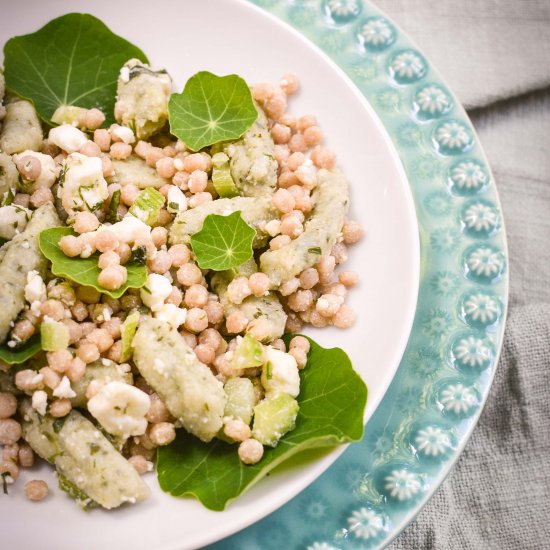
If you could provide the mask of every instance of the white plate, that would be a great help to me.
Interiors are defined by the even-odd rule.
[[[166,67],[175,80],[175,90],[180,91],[187,78],[200,69],[220,74],[237,73],[250,82],[275,81],[287,71],[299,75],[303,90],[290,104],[294,114],[314,113],[352,186],[351,217],[364,223],[367,238],[351,249],[347,267],[360,271],[361,283],[348,298],[359,314],[357,324],[347,332],[331,329],[308,331],[321,345],[344,348],[370,389],[366,418],[373,413],[395,373],[407,341],[415,310],[419,276],[419,249],[417,221],[408,183],[399,159],[380,121],[363,97],[331,61],[296,32],[264,12],[240,0],[187,0],[183,2],[160,0],[152,2],[115,2],[99,1],[72,1],[70,11],[93,13],[117,33],[144,49],[154,66]],[[143,504],[111,512],[96,510],[85,513],[56,488],[47,500],[37,505],[24,500],[23,487],[25,480],[40,477],[57,486],[48,466],[24,472],[8,497],[0,498],[0,514],[2,518],[2,548],[77,548],[81,550],[96,548],[177,549],[198,547],[220,539],[260,519],[293,497],[323,472],[341,453],[338,449],[312,461],[272,474],[221,513],[208,511],[193,499],[175,499],[159,491],[154,475],[148,477],[153,496]],[[69,4],[61,1],[33,1],[13,3],[3,8],[0,45],[13,35],[31,33],[51,19],[69,11]]]

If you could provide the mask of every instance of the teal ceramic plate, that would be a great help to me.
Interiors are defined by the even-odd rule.
[[[487,160],[464,109],[426,58],[391,20],[370,3],[359,0],[252,0],[256,4],[298,29],[337,63],[373,106],[393,141],[405,168],[415,201],[421,240],[421,278],[416,316],[408,345],[394,380],[368,424],[362,442],[352,445],[316,482],[283,507],[255,525],[209,548],[249,550],[380,548],[389,542],[413,519],[440,484],[457,459],[475,425],[489,391],[502,342],[508,287],[506,242],[499,201]]]

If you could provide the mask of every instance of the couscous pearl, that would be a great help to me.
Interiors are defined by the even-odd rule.
[[[123,142],[116,142],[111,145],[109,151],[109,155],[110,153],[111,158],[118,160],[125,160],[131,156],[132,150],[132,146]]]
[[[199,153],[194,153],[187,156],[183,159],[183,168],[187,173],[191,174],[195,171],[202,171],[206,172],[208,168],[208,161],[204,156]]]
[[[189,262],[190,258],[190,252],[188,247],[184,244],[178,244],[172,246],[167,250],[172,259],[172,266],[178,268]]]
[[[110,266],[115,265],[120,265],[120,256],[114,251],[110,250],[103,253],[99,256],[98,261],[98,266],[100,269],[104,269]]]
[[[255,464],[259,462],[263,456],[264,450],[262,444],[255,439],[251,438],[240,443],[238,450],[238,454],[241,461],[246,464]]]
[[[265,101],[274,95],[276,91],[276,86],[270,83],[264,83],[255,84],[252,88],[252,93],[253,97],[256,101],[261,102]]]
[[[22,429],[20,424],[16,420],[9,418],[5,419],[0,419],[0,445],[11,445],[16,443],[20,438],[22,434]]]
[[[273,136],[274,143],[279,144],[287,144],[291,136],[291,129],[287,126],[277,123],[272,127],[271,132],[272,138]]]
[[[208,176],[206,172],[201,170],[194,170],[190,175],[188,182],[188,187],[190,192],[194,194],[203,192],[206,190],[208,181]]]
[[[168,444],[175,440],[176,434],[174,424],[167,422],[163,422],[152,425],[147,432],[152,443],[156,446],[164,446]]]
[[[228,418],[224,420],[224,426],[223,430],[226,436],[236,441],[244,441],[251,438],[251,430],[249,426],[240,419]]]
[[[146,419],[151,423],[156,423],[165,422],[170,420],[170,414],[165,404],[156,393],[151,393],[150,398],[151,402],[150,407],[146,415]]]
[[[340,297],[333,294],[325,294],[320,297],[317,301],[315,306],[318,313],[324,317],[330,318],[336,313],[342,304],[343,299]]]
[[[98,144],[93,141],[88,141],[80,148],[79,153],[89,157],[99,157],[102,151]]]
[[[291,171],[295,171],[304,163],[306,159],[305,155],[301,152],[293,152],[289,157],[287,161],[287,166]]]
[[[214,349],[208,345],[204,344],[200,344],[195,347],[194,351],[200,361],[205,364],[211,364],[214,360],[216,355]]]
[[[151,232],[151,238],[154,245],[158,248],[167,243],[168,232],[165,227],[154,227]]]
[[[94,344],[85,341],[81,343],[77,349],[76,354],[84,363],[89,364],[95,361],[100,358],[100,353],[97,346]]]
[[[211,201],[213,200],[212,194],[208,192],[200,192],[191,196],[188,202],[189,208],[196,208],[196,207]]]
[[[170,179],[175,175],[176,169],[174,165],[174,159],[168,156],[165,156],[157,161],[156,166],[156,170],[160,177]]]
[[[310,289],[314,287],[319,281],[319,274],[315,268],[308,268],[301,273],[299,278],[300,286],[304,289]]]
[[[121,200],[125,205],[130,206],[133,204],[138,195],[139,195],[140,191],[138,187],[132,184],[126,184],[121,189],[121,197],[120,195]]]
[[[18,459],[21,467],[26,468],[31,468],[34,464],[34,453],[32,449],[28,444],[24,443],[24,444],[20,445],[18,453]]]
[[[209,296],[207,288],[199,284],[194,284],[189,287],[185,292],[184,299],[184,304],[189,308],[202,308],[208,301]]]
[[[217,329],[208,328],[199,334],[198,340],[199,344],[203,344],[208,346],[214,350],[214,351],[218,351],[218,348],[220,348],[223,338]]]
[[[107,178],[110,177],[114,175],[114,168],[110,158],[107,156],[102,156],[101,159],[102,167],[102,171],[103,177]]]
[[[49,188],[39,187],[30,197],[30,205],[34,208],[38,208],[43,205],[54,201],[54,198],[52,192]]]
[[[292,239],[291,238],[290,236],[286,235],[279,235],[271,239],[271,240],[269,244],[271,250],[277,250],[290,243]]]
[[[332,322],[336,327],[344,329],[351,327],[355,321],[356,315],[354,311],[348,306],[344,304],[340,308],[332,318]]]
[[[59,245],[64,254],[69,257],[75,257],[80,255],[82,251],[83,247],[83,243],[78,238],[73,235],[67,235],[60,238]]]
[[[46,482],[41,480],[32,480],[25,483],[24,489],[25,495],[29,500],[35,502],[43,500],[48,494],[48,486]]]
[[[105,252],[109,250],[113,250],[120,244],[118,239],[115,233],[108,229],[95,233],[95,246],[99,252]]]
[[[344,224],[342,231],[345,244],[353,244],[357,242],[362,238],[363,234],[363,230],[361,226],[358,222],[353,221],[349,221]]]
[[[97,129],[94,132],[93,139],[103,153],[109,151],[111,144],[111,135],[107,129]]]
[[[285,213],[291,212],[295,206],[295,200],[291,193],[286,189],[282,188],[279,189],[273,194],[272,199],[273,204],[280,212]]]
[[[326,255],[328,256],[323,256],[317,264],[316,268],[319,274],[319,279],[322,284],[327,284],[330,280],[333,274],[336,263],[334,256]]]
[[[197,339],[196,335],[189,332],[185,330],[181,330],[180,334],[184,339],[187,345],[193,349],[196,347],[197,343]]]
[[[270,282],[268,276],[263,273],[259,272],[251,275],[248,280],[248,285],[251,291],[255,296],[260,297],[266,295],[268,291],[270,286]]]
[[[299,81],[296,75],[290,73],[286,73],[280,80],[279,84],[282,90],[288,95],[294,94],[298,91],[299,87]]]
[[[114,340],[109,331],[104,328],[98,328],[93,330],[88,334],[86,338],[90,343],[95,344],[100,353],[107,351],[113,344]]]
[[[181,290],[175,286],[173,286],[170,295],[165,299],[165,303],[174,304],[172,305],[180,306],[183,300],[183,294]]]
[[[278,186],[281,188],[288,188],[299,183],[297,176],[292,171],[288,170],[282,170],[278,178]]]
[[[74,357],[71,362],[69,369],[65,372],[67,376],[72,383],[75,383],[82,379],[85,373],[86,368],[86,364],[78,357]]]
[[[70,367],[72,359],[72,353],[67,349],[52,352],[48,352],[46,355],[49,366],[55,371],[59,373],[63,373]]]
[[[248,320],[242,313],[237,311],[229,315],[226,320],[226,328],[228,333],[233,334],[237,334],[243,332],[246,328],[248,324]]]
[[[61,381],[61,376],[50,367],[42,367],[39,372],[42,376],[44,380],[44,385],[51,390],[55,390],[59,385]]]
[[[289,149],[292,152],[304,152],[308,149],[305,139],[303,135],[299,133],[293,135],[290,139],[288,143]]]
[[[144,456],[137,454],[139,455],[134,455],[129,458],[128,462],[132,465],[139,475],[145,475],[148,471],[148,462]]]
[[[213,301],[209,301],[203,308],[207,315],[209,323],[213,325],[217,325],[223,321],[224,314],[223,307],[219,302]]]
[[[208,318],[206,314],[203,309],[197,308],[190,308],[187,312],[186,320],[184,325],[186,329],[194,333],[200,332],[206,329],[208,325]]]
[[[141,141],[138,141],[134,148],[134,152],[140,157],[143,159],[145,159],[147,153],[151,147],[152,147],[150,143],[145,141],[139,140]]]
[[[302,369],[306,366],[307,362],[307,353],[302,349],[297,347],[293,347],[295,348],[290,349],[289,354],[296,360],[298,368]]]
[[[98,283],[103,287],[109,290],[116,290],[122,286],[127,280],[127,271],[125,267],[120,265],[111,265],[101,271],[98,277]]]
[[[16,398],[13,394],[6,392],[0,392],[0,419],[6,419],[14,415],[17,409],[17,402]]]
[[[344,243],[340,242],[335,244],[330,254],[335,257],[335,261],[337,265],[344,263],[348,259],[347,252],[347,248]]]
[[[288,296],[288,305],[290,309],[296,312],[301,312],[305,311],[312,305],[313,299],[312,292],[309,290],[299,290],[294,293]]]
[[[189,286],[200,283],[202,279],[202,273],[200,269],[194,264],[190,263],[186,263],[179,268],[176,275],[178,281],[181,285],[185,286]]]
[[[252,292],[249,286],[247,277],[237,277],[230,282],[227,288],[227,296],[230,301],[235,304],[241,304],[244,299],[249,296]]]
[[[169,253],[163,250],[158,250],[153,258],[147,261],[147,265],[153,273],[162,274],[166,273],[170,269],[172,265],[172,259]]]
[[[284,93],[279,89],[275,94],[266,100],[264,105],[264,109],[269,118],[278,121],[284,114],[286,110],[287,106],[287,99]]]
[[[65,310],[64,305],[58,300],[49,299],[42,303],[40,308],[42,315],[47,316],[55,321],[59,321],[63,319]]]
[[[319,146],[316,146],[312,151],[310,157],[313,162],[318,168],[331,169],[335,166],[336,162],[336,154],[331,150],[327,148]]]
[[[270,334],[270,324],[268,320],[262,316],[257,319],[255,319],[249,322],[246,328],[246,332],[252,336],[259,341],[263,341],[267,340]]]
[[[57,399],[52,402],[48,409],[49,414],[55,418],[59,418],[63,417],[67,415],[71,412],[72,407],[71,402],[68,398],[60,398],[62,399]]]
[[[150,146],[145,152],[145,160],[148,165],[154,168],[156,167],[156,163],[165,156],[161,148]]]
[[[309,147],[313,147],[322,143],[324,137],[322,132],[318,126],[311,126],[304,130],[303,133],[306,145]]]

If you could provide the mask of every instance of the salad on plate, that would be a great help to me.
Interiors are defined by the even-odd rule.
[[[342,349],[325,349],[300,333],[304,326],[349,328],[356,316],[346,299],[349,290],[358,283],[358,274],[344,268],[349,246],[362,238],[362,226],[348,218],[349,190],[314,115],[294,116],[286,108],[299,87],[298,77],[287,73],[278,83],[249,84],[237,75],[218,76],[203,70],[190,77],[181,93],[173,93],[170,73],[152,66],[144,53],[88,14],[67,14],[32,34],[12,38],[4,47],[4,68],[0,75],[0,407],[1,483],[5,491],[38,456],[54,465],[59,485],[84,508],[100,506],[107,510],[146,499],[150,491],[142,476],[156,468],[161,489],[175,496],[193,495],[209,508],[218,511],[276,466],[301,450],[355,441],[361,437],[367,390]],[[32,502],[45,499],[50,489],[44,480],[27,481],[24,492]]]

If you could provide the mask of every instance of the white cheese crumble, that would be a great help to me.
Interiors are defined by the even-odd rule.
[[[127,144],[133,144],[135,141],[135,136],[133,131],[129,127],[117,125],[111,125],[111,134],[118,138]]]
[[[179,188],[175,186],[170,186],[167,196],[167,210],[171,213],[175,213],[187,210],[187,199],[183,192]]]
[[[169,304],[164,304],[157,309],[154,316],[156,318],[169,324],[174,328],[178,328],[185,323],[187,312],[186,308],[180,308],[173,304],[167,303]]]
[[[71,387],[70,382],[67,376],[63,376],[59,384],[53,391],[53,396],[61,398],[66,398],[70,399],[76,396],[76,394]]]
[[[281,224],[280,220],[275,219],[266,223],[264,228],[266,233],[267,233],[272,237],[274,237],[280,233],[280,228]]]
[[[103,225],[95,231],[98,232],[108,230],[114,233],[121,242],[129,243],[133,243],[137,240],[147,240],[151,231],[151,227],[146,224],[138,218],[128,213],[121,221],[111,225]]]
[[[74,153],[81,149],[88,139],[85,133],[69,124],[63,124],[53,128],[49,132],[48,139],[56,145],[68,153]]]
[[[17,164],[22,159],[29,156],[35,158],[40,162],[41,168],[40,174],[37,179],[33,182],[28,183],[24,182],[22,187],[25,192],[30,191],[34,191],[39,187],[49,188],[53,185],[56,179],[56,164],[54,160],[50,155],[30,150],[26,150],[19,154],[14,156],[14,160]]]
[[[48,397],[46,392],[42,390],[38,390],[33,393],[31,401],[33,408],[42,416],[46,415],[47,405],[47,401]]]
[[[172,291],[172,286],[169,280],[162,275],[151,273],[148,277],[145,285],[140,290],[140,295],[142,302],[154,312],[159,311],[162,307],[166,298],[169,296]]]
[[[27,273],[27,281],[24,292],[25,294],[25,299],[31,306],[31,310],[34,305],[37,301],[40,308],[40,303],[46,300],[47,295],[46,286],[37,270],[32,270]]]
[[[150,407],[150,398],[146,393],[131,385],[118,381],[113,381],[104,385],[88,402],[88,411],[96,418],[106,431],[114,435],[125,437],[136,436],[144,434],[148,423],[145,417]]]
[[[286,393],[294,397],[298,396],[300,389],[300,378],[297,363],[293,356],[272,347],[265,347],[265,362],[262,370],[261,381],[267,396],[282,393]]]
[[[78,211],[88,210],[93,211],[99,208],[109,195],[107,187],[107,183],[103,176],[102,160],[98,157],[90,157],[77,153],[72,153],[66,159],[64,165],[64,179],[60,191],[63,207],[71,217]]]

